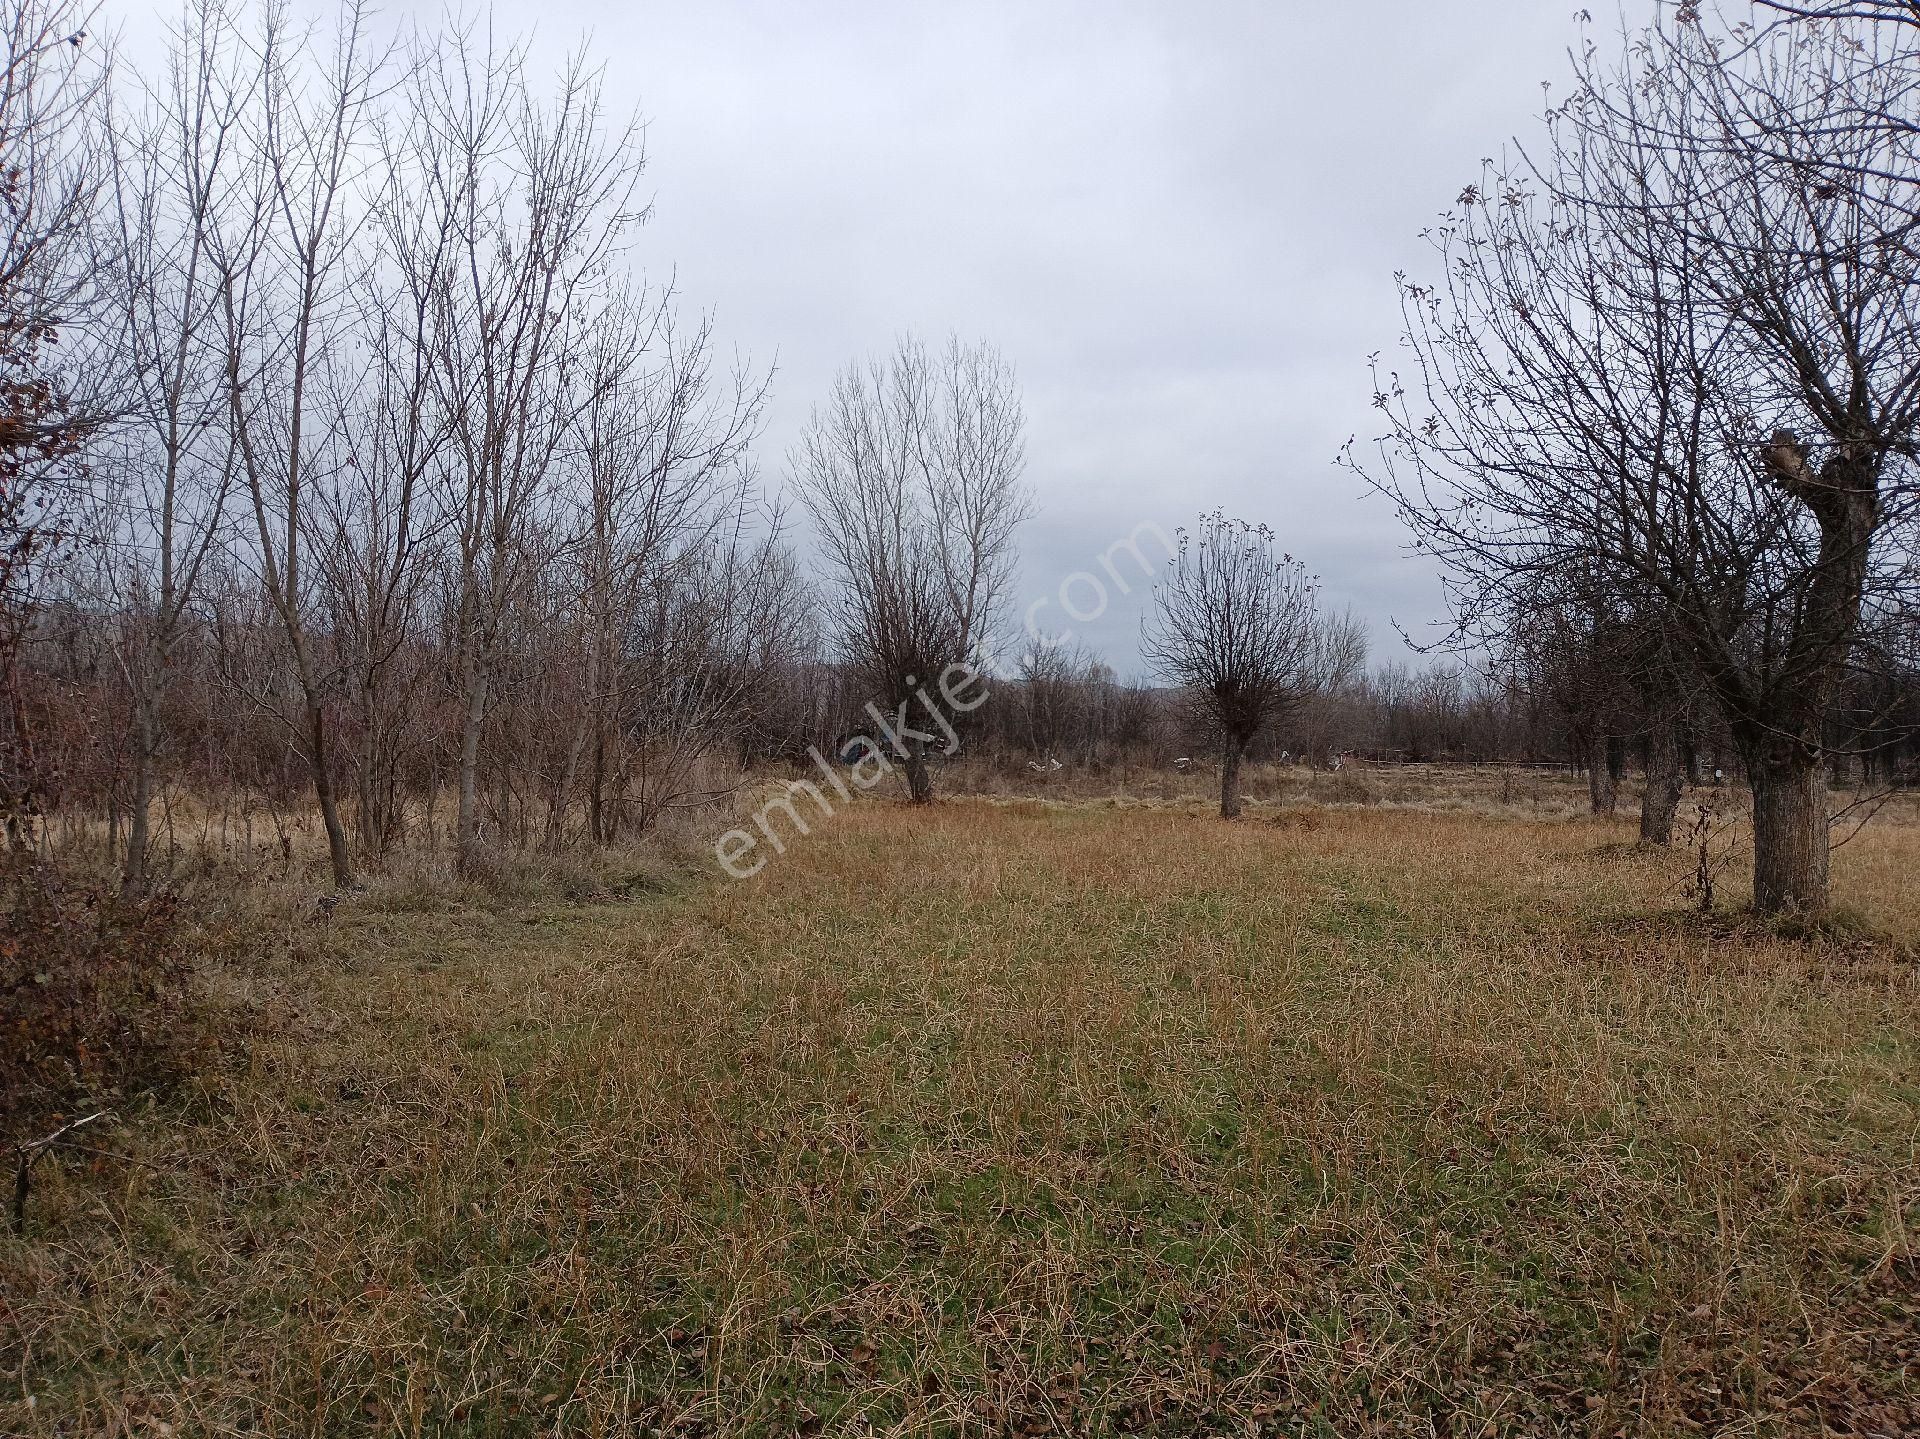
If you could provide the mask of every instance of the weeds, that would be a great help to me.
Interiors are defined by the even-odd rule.
[[[1683,829],[1680,837],[1684,848],[1692,858],[1692,869],[1685,893],[1702,914],[1712,914],[1715,909],[1720,877],[1730,866],[1735,856],[1732,825],[1720,804],[1708,797],[1695,801],[1693,818]]]

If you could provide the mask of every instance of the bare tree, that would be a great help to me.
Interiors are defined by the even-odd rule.
[[[736,689],[752,669],[720,658],[748,644],[760,622],[779,619],[756,606],[760,587],[786,572],[775,525],[768,541],[750,539],[744,521],[755,496],[746,453],[757,427],[769,380],[737,367],[725,381],[715,373],[711,320],[681,333],[669,291],[616,308],[599,327],[592,361],[597,375],[581,419],[578,534],[568,551],[578,579],[566,592],[576,618],[586,701],[568,760],[567,789],[584,767],[589,836],[596,845],[613,842],[638,759],[646,765],[639,793],[641,826],[679,798],[690,770],[712,747],[730,742],[746,719],[749,697]],[[804,623],[805,606],[794,604],[789,620]],[[644,735],[637,751],[622,740]]]
[[[1377,483],[1452,577],[1455,615],[1462,628],[1502,629],[1542,576],[1589,567],[1663,617],[1674,646],[1716,701],[1742,750],[1755,800],[1755,900],[1764,911],[1827,904],[1826,722],[1853,655],[1863,607],[1894,592],[1884,542],[1909,522],[1913,489],[1905,467],[1920,435],[1920,350],[1913,342],[1920,283],[1899,254],[1911,157],[1892,131],[1828,126],[1812,101],[1840,86],[1888,92],[1892,77],[1822,27],[1784,27],[1744,47],[1722,46],[1696,16],[1641,35],[1617,70],[1589,55],[1577,94],[1555,114],[1539,163],[1489,171],[1434,234],[1446,279],[1436,288],[1403,281],[1414,377],[1382,376],[1377,403],[1389,421]],[[1757,93],[1776,97],[1769,133],[1757,137],[1745,119]]]
[[[106,295],[92,266],[95,217],[110,172],[103,120],[113,57],[88,32],[96,8],[73,0],[8,0],[0,9],[0,175],[0,293],[6,301],[0,324],[0,378],[4,378],[5,426],[0,432],[0,447],[16,461],[57,461],[71,453],[75,436],[120,413],[112,375],[95,369],[99,353],[76,344],[69,359],[55,344],[84,335]],[[29,477],[43,493],[37,505],[52,505],[71,491],[50,474]]]
[[[1214,513],[1201,518],[1195,531],[1181,530],[1176,554],[1155,592],[1155,607],[1144,630],[1144,654],[1166,680],[1180,688],[1221,747],[1221,815],[1231,820],[1241,814],[1240,773],[1246,752],[1260,732],[1286,719],[1308,699],[1352,678],[1365,664],[1365,636],[1351,619],[1321,615],[1317,585],[1300,562],[1276,550],[1273,531]]]
[[[1024,414],[1012,369],[991,345],[965,345],[953,337],[936,357],[909,335],[886,361],[851,366],[839,375],[825,408],[816,410],[791,460],[794,482],[837,581],[831,606],[844,654],[880,707],[890,712],[888,743],[903,764],[912,803],[932,801],[928,746],[936,736],[926,697],[949,673],[970,667],[989,637],[1015,561],[1013,534],[1030,507],[1024,484]]]
[[[453,547],[449,616],[461,713],[455,846],[463,868],[479,856],[481,749],[500,671],[505,619],[539,571],[541,547],[564,537],[556,487],[578,433],[576,424],[609,372],[588,362],[597,325],[618,322],[621,305],[607,294],[609,266],[646,214],[635,198],[644,159],[636,120],[609,131],[597,74],[577,55],[562,72],[553,99],[541,102],[527,87],[522,54],[478,49],[464,33],[415,56],[411,98],[424,203],[448,218],[453,250],[442,279],[433,366],[437,401],[451,418],[450,464],[442,497]]]
[[[1643,757],[1646,781],[1640,808],[1640,841],[1656,847],[1671,844],[1676,812],[1686,784],[1680,741],[1697,689],[1684,657],[1674,652],[1671,626],[1659,609],[1613,587],[1596,567],[1569,565],[1540,581],[1502,640],[1501,657],[1509,672],[1524,675],[1531,690],[1547,700],[1562,718],[1576,755],[1588,772],[1592,811],[1597,815],[1614,815],[1630,747],[1637,740]]]
[[[1819,0],[1815,3],[1805,3],[1801,0],[1753,0],[1757,6],[1797,19],[1889,21],[1907,25],[1920,26],[1920,0]]]
[[[781,664],[804,656],[809,615],[805,588],[777,529],[755,538],[741,516],[720,530],[692,542],[650,573],[628,634],[625,662],[626,757],[622,801],[630,800],[637,828],[646,830],[671,809],[714,799],[718,793],[697,783],[702,761],[735,747],[757,717],[762,691]]]
[[[252,170],[244,208],[222,235],[222,295],[230,420],[254,525],[254,565],[284,635],[299,693],[299,716],[289,720],[304,750],[326,834],[334,884],[343,889],[353,884],[353,863],[336,793],[332,706],[339,689],[339,672],[311,621],[312,585],[306,558],[308,496],[319,478],[347,458],[324,410],[328,366],[339,361],[364,209],[354,189],[368,133],[373,95],[387,58],[371,40],[367,0],[344,0],[328,48],[316,53],[283,9],[268,9],[252,45],[261,67],[249,116]]]
[[[343,459],[316,482],[304,520],[310,532],[319,609],[332,644],[350,721],[357,839],[369,856],[382,857],[400,838],[407,822],[401,786],[408,766],[432,741],[432,730],[421,722],[420,705],[435,668],[424,653],[427,598],[442,531],[429,500],[432,471],[447,447],[449,428],[446,412],[433,402],[430,360],[433,350],[431,294],[407,283],[424,254],[431,267],[433,236],[401,221],[399,196],[382,213],[402,246],[421,245],[386,267],[406,277],[394,285],[369,284],[352,351],[366,361],[358,376],[331,376],[328,409],[338,430]]]
[[[1573,750],[1588,776],[1590,808],[1595,816],[1610,817],[1617,812],[1619,787],[1625,771],[1628,737],[1637,729],[1637,711],[1626,666],[1631,626],[1610,597],[1587,584],[1557,593],[1540,595],[1530,604],[1504,647],[1507,664],[1519,666],[1565,718]]]
[[[162,720],[175,659],[208,557],[222,537],[238,462],[229,416],[218,238],[246,159],[242,126],[258,80],[239,58],[240,42],[226,11],[211,0],[186,9],[158,85],[116,109],[111,128],[111,220],[105,228],[103,266],[114,291],[129,412],[98,460],[100,510],[93,529],[106,540],[99,569],[120,622],[116,654],[132,700],[131,781],[122,887],[133,895],[147,887],[152,795],[165,736]]]
[[[6,819],[18,838],[50,788],[25,743],[29,705],[64,718],[58,750],[106,807],[113,849],[129,816],[125,887],[145,887],[157,831],[171,844],[170,778],[213,787],[271,812],[285,865],[294,864],[298,777],[311,784],[337,886],[402,840],[419,807],[428,833],[447,759],[459,779],[458,852],[471,866],[485,831],[565,843],[583,806],[587,833],[601,843],[739,783],[735,762],[818,736],[841,677],[818,663],[811,592],[758,488],[750,458],[768,376],[721,360],[710,319],[680,325],[670,290],[635,289],[621,273],[624,244],[642,220],[638,128],[605,122],[597,75],[576,58],[547,97],[529,90],[523,50],[491,48],[476,29],[418,36],[395,67],[361,0],[342,0],[311,27],[280,1],[189,0],[163,69],[104,98],[104,66],[71,5],[19,0],[5,8],[10,59],[0,83],[0,139],[14,163],[1,173],[0,356],[8,405],[0,447],[7,655]],[[970,645],[1006,576],[990,474],[1007,461],[981,393],[1002,378],[980,352],[965,352],[925,387],[913,458],[940,531],[929,581]],[[75,600],[49,624],[34,607],[53,537],[75,540],[57,572]],[[27,636],[62,681],[34,672],[21,702],[13,658]],[[83,703],[113,721],[87,745]],[[256,703],[219,706],[214,679]]]
[[[1089,748],[1098,741],[1092,721],[1088,678],[1096,663],[1091,653],[1078,644],[1052,644],[1035,637],[1021,653],[1016,667],[1019,683],[1018,716],[1021,733],[1027,747],[1042,763],[1054,760],[1077,736]]]

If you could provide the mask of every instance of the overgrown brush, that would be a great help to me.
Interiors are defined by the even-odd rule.
[[[168,1089],[193,1069],[211,1042],[192,1001],[192,946],[177,899],[169,892],[131,900],[18,848],[0,857],[0,1135],[15,1145],[26,1142],[78,1105],[109,1105],[137,1091]]]

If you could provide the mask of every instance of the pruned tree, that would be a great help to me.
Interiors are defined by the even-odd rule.
[[[1913,155],[1893,130],[1833,124],[1822,103],[1839,92],[1897,107],[1893,76],[1829,27],[1780,27],[1743,46],[1723,45],[1693,10],[1640,36],[1615,68],[1588,51],[1576,94],[1551,117],[1546,148],[1534,162],[1491,167],[1434,233],[1443,279],[1434,288],[1403,280],[1411,376],[1381,375],[1377,403],[1389,422],[1374,480],[1450,576],[1455,616],[1463,630],[1504,631],[1542,577],[1590,567],[1668,626],[1673,645],[1721,710],[1741,750],[1755,799],[1755,899],[1762,911],[1824,908],[1828,893],[1827,719],[1854,657],[1863,609],[1893,598],[1898,582],[1888,543],[1910,523],[1914,493],[1907,462],[1920,438],[1920,348],[1913,345],[1920,282],[1903,252]],[[1749,119],[1760,94],[1772,97],[1764,132]]]
[[[1625,772],[1628,742],[1638,726],[1638,709],[1626,663],[1631,645],[1630,624],[1604,599],[1591,593],[1539,595],[1504,647],[1503,658],[1526,675],[1536,691],[1546,697],[1564,719],[1574,756],[1587,773],[1590,809],[1595,816],[1612,817],[1617,811],[1619,787]]]
[[[1595,815],[1614,815],[1631,745],[1638,744],[1646,772],[1639,819],[1641,843],[1659,847],[1672,843],[1675,816],[1686,785],[1683,745],[1697,690],[1685,658],[1673,652],[1671,627],[1661,610],[1613,588],[1595,567],[1569,566],[1553,576],[1543,576],[1503,640],[1501,657],[1509,672],[1523,675],[1531,691],[1549,701],[1563,721],[1574,753],[1588,772],[1591,807]]]
[[[1231,820],[1241,814],[1240,770],[1248,748],[1262,731],[1284,720],[1310,698],[1354,677],[1365,663],[1365,635],[1350,617],[1321,615],[1317,584],[1299,561],[1277,550],[1273,531],[1216,512],[1203,516],[1193,531],[1181,530],[1176,553],[1154,594],[1154,608],[1145,625],[1142,650],[1164,679],[1180,689],[1221,748],[1221,815]]]
[[[816,409],[790,462],[795,487],[811,518],[835,581],[829,604],[843,654],[878,707],[897,717],[888,742],[903,766],[912,803],[929,803],[933,793],[928,761],[929,733],[910,718],[949,673],[970,667],[989,638],[1015,562],[1014,533],[1030,508],[1024,484],[1024,412],[1012,369],[992,346],[953,339],[936,355],[909,335],[886,360],[851,366],[841,373],[824,408]]]

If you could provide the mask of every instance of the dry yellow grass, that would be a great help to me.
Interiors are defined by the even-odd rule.
[[[1859,928],[1892,937],[1803,940],[1683,912],[1684,859],[1629,850],[1630,828],[1432,804],[1396,809],[1266,805],[1228,826],[1176,793],[1159,805],[956,799],[927,814],[863,802],[742,885],[702,877],[636,903],[452,908],[370,896],[283,954],[219,976],[250,1017],[246,1062],[114,1139],[153,1167],[49,1165],[34,1192],[29,1235],[0,1245],[0,1432],[625,1434],[1715,1434],[1914,1433],[1920,1419],[1920,989],[1908,945],[1920,932],[1920,827],[1879,823],[1837,857],[1838,887]]]

